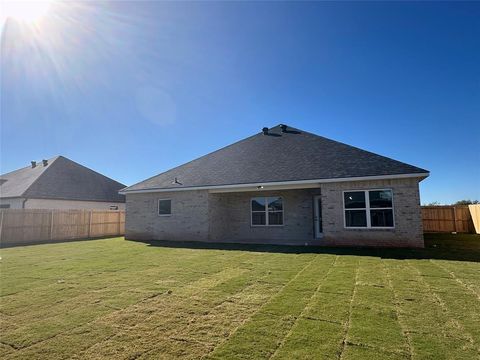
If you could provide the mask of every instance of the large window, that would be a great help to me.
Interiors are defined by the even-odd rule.
[[[159,199],[158,202],[158,215],[161,216],[170,216],[171,214],[171,200],[169,199]]]
[[[278,226],[283,225],[283,202],[281,197],[256,197],[251,199],[251,222],[252,226]]]
[[[344,191],[344,205],[345,227],[350,228],[394,228],[393,205],[393,199],[392,190],[388,189],[378,190]]]

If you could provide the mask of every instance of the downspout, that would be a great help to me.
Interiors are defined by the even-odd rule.
[[[25,203],[26,203],[28,199],[26,198],[25,198],[22,203],[22,209],[25,209]]]

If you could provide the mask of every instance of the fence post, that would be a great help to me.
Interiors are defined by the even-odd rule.
[[[120,236],[120,231],[121,227],[120,224],[121,220],[120,211],[118,211],[117,216],[118,214],[117,231],[117,235]]]
[[[3,226],[4,214],[4,210],[1,210],[0,213],[0,242],[2,239]]]
[[[454,232],[457,232],[457,221],[456,212],[456,208],[454,205],[452,209],[453,210],[454,226]]]
[[[92,237],[91,236],[91,231],[92,215],[92,210],[89,211],[89,216],[88,231],[88,238]]]
[[[50,219],[50,240],[53,240],[53,235],[54,219],[54,212],[52,209]]]

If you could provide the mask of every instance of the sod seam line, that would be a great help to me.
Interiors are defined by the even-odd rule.
[[[310,310],[313,299],[317,296],[319,289],[324,285],[324,281],[328,276],[331,272],[335,265],[339,256],[337,255],[334,260],[331,264],[328,270],[321,279],[319,279],[320,282],[313,294],[311,296],[304,308],[296,318],[290,329],[281,341],[274,352],[269,358],[270,359],[274,358],[278,352],[283,346],[287,340],[291,335],[298,324],[298,320],[301,318],[304,318],[305,313]]]
[[[214,353],[219,347],[227,343],[238,331],[238,330],[248,322],[274,299],[292,282],[304,272],[307,268],[313,264],[313,261],[319,256],[318,254],[314,257],[302,268],[299,271],[295,276],[282,286],[276,294],[272,295],[268,301],[267,301],[248,318],[233,330],[229,337],[222,342],[221,342],[216,346],[208,353],[201,357],[202,359],[207,357]]]
[[[406,340],[407,346],[409,353],[409,359],[413,359],[415,353],[413,347],[412,340],[408,331],[400,315],[401,312],[399,308],[400,301],[394,289],[390,274],[387,266],[384,260],[380,259],[383,265],[388,286],[392,292],[394,300],[394,307],[397,319],[398,322],[404,337]]]
[[[73,357],[73,358],[82,358],[80,356],[91,348],[95,346],[99,343],[101,342],[110,340],[112,338],[118,334],[116,333],[114,333],[110,335],[105,339],[103,339],[85,348],[80,350],[79,354],[74,354],[77,356]],[[68,357],[64,357],[61,359],[67,359],[72,358],[71,356],[66,356]]]
[[[344,323],[337,321],[325,319],[317,317],[307,316],[303,317],[308,320],[312,320],[321,322],[325,322],[333,324],[341,325],[345,324]]]
[[[359,273],[360,263],[357,259],[357,264],[355,272],[354,285],[351,298],[350,300],[349,309],[349,313],[347,321],[345,324],[344,330],[344,334],[343,338],[342,345],[338,358],[339,359],[343,359],[348,340],[348,333],[350,329],[353,310],[353,304],[354,300],[357,290],[358,275]]]
[[[405,353],[401,351],[397,351],[389,349],[382,347],[380,347],[366,343],[353,342],[348,340],[346,341],[348,346],[353,346],[362,348],[366,348],[377,351],[378,352],[390,355],[398,355],[402,356],[402,359],[404,357]]]
[[[135,307],[139,305],[148,301],[153,301],[155,298],[165,294],[163,291],[162,293],[152,294],[139,300],[139,301],[118,310],[100,316],[90,321],[67,330],[65,332],[61,332],[40,340],[32,343],[27,346],[22,347],[18,347],[18,351],[22,351],[40,343],[50,340],[58,336],[67,335],[79,328],[90,325],[96,321],[119,312],[124,311],[132,307]],[[220,274],[224,269],[219,271],[200,278],[190,283],[182,288],[186,288],[194,283],[203,279],[209,276],[214,275]],[[245,253],[232,257],[237,258],[247,255]],[[103,342],[107,339],[103,339],[96,344]]]
[[[17,351],[21,349],[13,345],[0,340],[0,344],[4,345],[8,347],[9,347],[15,351]]]
[[[28,292],[36,292],[40,290],[45,290],[52,286],[56,286],[56,283],[51,283],[57,278],[47,279],[43,279],[35,277],[29,277],[29,279],[34,280],[43,280],[46,282],[34,287],[29,287],[25,289],[20,290],[13,293],[5,294],[0,295],[0,299],[7,296],[17,295]],[[67,277],[68,282],[73,281],[78,279],[82,279],[88,276],[99,276],[104,277],[108,274],[113,275],[118,272],[120,272],[125,269],[114,269],[116,270],[104,271],[97,271],[93,273],[87,270],[76,275],[71,277]],[[96,257],[95,259],[100,258],[99,253],[101,254],[105,253],[108,254],[108,251],[103,252],[95,253]],[[138,272],[141,273],[151,271],[151,268],[146,268]],[[231,257],[232,260],[246,253],[238,255],[239,254],[233,254]],[[58,262],[57,257],[52,257],[53,263]],[[195,254],[195,258],[203,256],[199,253]],[[223,259],[224,263],[230,260],[228,259]],[[211,254],[210,257],[215,257],[215,254]],[[75,297],[70,298],[73,300]],[[116,276],[111,276],[114,278]]]
[[[204,314],[201,316],[206,316],[210,314],[214,313],[214,310],[218,309],[226,303],[237,303],[234,301],[229,301],[238,297],[238,295],[244,293],[250,289],[255,287],[258,282],[253,280],[255,279],[251,279],[246,283],[248,284],[239,291],[234,293],[227,297],[220,303],[215,306]],[[154,346],[152,349],[147,350],[144,354],[157,350]],[[196,343],[203,344],[203,342],[193,339],[190,341]],[[179,340],[172,337],[164,337],[164,339],[172,339],[176,341],[181,341]],[[189,323],[184,329],[192,328],[192,324]],[[156,326],[151,329],[152,332],[161,326]],[[264,274],[261,278],[266,278],[269,274]],[[185,303],[189,300],[187,299],[181,303]],[[269,301],[267,298],[265,302]],[[187,341],[185,338],[183,341]],[[252,283],[247,283],[252,281]]]
[[[459,278],[450,270],[442,265],[438,264],[438,263],[433,261],[430,259],[429,261],[434,265],[438,267],[449,274],[452,279],[453,279],[463,287],[472,293],[480,300],[480,294],[476,291],[470,287],[470,285],[465,283]]]
[[[432,288],[429,283],[425,280],[420,270],[414,266],[407,260],[406,263],[413,269],[417,272],[418,276],[425,285],[429,292],[432,296],[435,304],[441,308],[449,320],[456,326],[458,330],[462,331],[464,336],[465,336],[466,340],[472,344],[477,351],[480,351],[476,345],[475,347],[475,342],[473,338],[470,334],[459,321],[452,316],[450,310],[446,304],[436,292]]]
[[[157,347],[153,347],[145,350],[141,355],[142,356],[158,349]],[[182,304],[190,302],[190,297],[186,297],[186,298],[182,300],[177,304]],[[206,278],[207,276],[199,279],[185,286],[184,288],[187,288],[193,284]],[[92,347],[102,342],[109,340],[117,334],[115,334],[107,339],[102,340],[97,343],[92,345]],[[244,256],[248,255],[248,253],[245,253],[235,256],[237,259]],[[156,326],[149,330],[150,333],[162,326]],[[215,273],[209,274],[209,276],[213,275],[217,275],[226,269],[224,269]],[[235,296],[242,292],[242,290],[228,297],[227,299]],[[255,285],[251,284],[242,289],[244,290]],[[161,339],[172,339],[168,336],[164,336],[166,337],[161,337]],[[202,343],[194,339],[193,338],[191,342]],[[213,309],[217,308],[217,307],[226,302],[225,301],[220,304],[214,307]],[[151,315],[144,320],[150,319],[150,318],[155,315]],[[139,302],[130,306],[135,306],[141,303]],[[87,350],[82,351],[82,353],[89,350],[90,346]],[[205,289],[203,290],[207,291],[210,289]],[[120,330],[123,332],[126,330]],[[123,310],[129,307],[122,309]],[[177,341],[179,340],[174,340]]]

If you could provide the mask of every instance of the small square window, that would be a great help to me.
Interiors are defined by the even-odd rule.
[[[162,199],[158,200],[158,215],[162,216],[166,216],[171,215],[171,200],[169,199]]]

